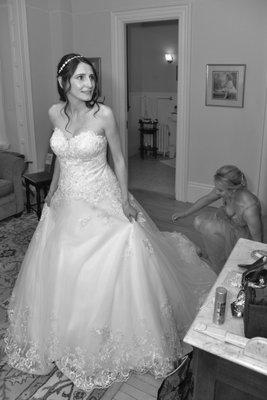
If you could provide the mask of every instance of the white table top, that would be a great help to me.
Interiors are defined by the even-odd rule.
[[[244,339],[243,318],[235,318],[232,316],[230,303],[234,301],[240,288],[238,283],[244,270],[236,265],[240,263],[248,264],[256,261],[250,255],[252,250],[258,249],[267,250],[267,244],[244,239],[239,239],[224,267],[217,279],[206,300],[197,315],[186,335],[183,341],[195,347],[238,364],[265,375],[267,375],[267,360],[262,360],[249,357],[244,354],[244,350],[241,345],[240,347],[226,342],[222,340],[208,336],[207,334],[196,331],[196,327],[207,326],[216,331],[218,329],[232,333],[240,337],[240,344]],[[217,286],[224,286],[227,290],[227,296],[225,321],[222,325],[217,325],[212,322],[214,306],[215,290]]]

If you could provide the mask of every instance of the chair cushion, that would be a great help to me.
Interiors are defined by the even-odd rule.
[[[0,179],[0,197],[3,197],[8,195],[12,193],[13,191],[13,183],[11,181],[3,179]]]

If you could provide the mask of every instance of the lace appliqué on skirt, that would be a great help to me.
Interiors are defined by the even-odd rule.
[[[50,333],[44,343],[35,343],[29,341],[28,325],[31,317],[28,310],[19,315],[15,315],[14,311],[10,309],[9,313],[12,329],[7,331],[4,341],[9,364],[15,368],[35,374],[41,374],[48,373],[54,362],[58,365],[59,369],[81,389],[87,391],[97,387],[108,387],[116,381],[124,381],[128,379],[131,372],[135,371],[141,373],[151,372],[158,378],[163,378],[173,370],[173,365],[181,355],[181,344],[173,318],[172,307],[167,303],[161,306],[161,317],[163,321],[164,330],[159,338],[148,328],[145,318],[135,322],[135,333],[126,336],[123,332],[118,330],[114,332],[107,326],[100,328],[93,328],[88,331],[88,348],[64,343],[64,339],[58,336],[57,318],[53,315],[49,318],[50,328]],[[16,326],[20,331],[20,344],[16,340]],[[45,348],[45,355],[41,357],[40,354],[44,354]]]

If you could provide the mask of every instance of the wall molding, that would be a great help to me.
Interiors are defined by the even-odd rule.
[[[145,117],[145,111],[147,111],[149,117],[155,118],[159,119],[159,108],[158,104],[161,99],[165,98],[167,99],[163,101],[168,101],[169,109],[170,107],[170,112],[173,111],[174,107],[177,103],[177,92],[150,92],[146,91],[142,92],[133,92],[131,91],[128,93],[129,99],[138,98],[140,103],[140,107],[141,111],[136,122],[137,127],[138,125],[138,119],[144,117]],[[131,107],[128,114],[131,114],[132,105],[130,100]],[[166,121],[160,121],[167,124],[167,118]]]
[[[24,154],[27,160],[31,161],[30,170],[36,170],[37,166],[37,161],[35,139],[31,83],[30,67],[28,43],[27,22],[25,0],[8,0],[8,8],[11,43],[12,65],[13,73],[15,105],[16,111],[17,131],[19,140],[20,152]]]
[[[178,26],[178,47],[177,51],[179,62],[179,70],[177,86],[177,103],[178,107],[177,126],[176,168],[175,187],[175,196],[177,200],[187,201],[188,195],[188,157],[189,135],[189,90],[190,68],[191,14],[191,4],[186,5],[168,6],[153,8],[141,9],[117,12],[111,12],[111,43],[112,65],[112,105],[117,117],[124,155],[127,161],[127,130],[126,85],[126,24],[129,23],[154,21],[176,19],[179,21]]]
[[[193,203],[194,202],[201,197],[209,193],[214,187],[213,185],[210,185],[198,183],[193,181],[189,181],[188,186],[188,201]],[[215,205],[216,206],[215,202],[213,205],[214,206]]]
[[[106,9],[102,10],[88,11],[81,12],[79,11],[75,12],[77,11],[74,11],[72,13],[72,15],[75,16],[94,15],[92,14],[109,14],[111,13],[110,9]]]
[[[259,174],[258,181],[257,194],[261,202],[263,215],[267,215],[267,149],[267,94],[267,75],[266,77],[265,100],[265,107],[264,112],[263,125],[261,143],[261,150],[260,159]]]

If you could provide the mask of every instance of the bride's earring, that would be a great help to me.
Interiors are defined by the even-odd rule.
[[[60,76],[56,79],[58,79],[58,82],[61,88],[63,88],[62,81],[62,77]]]

